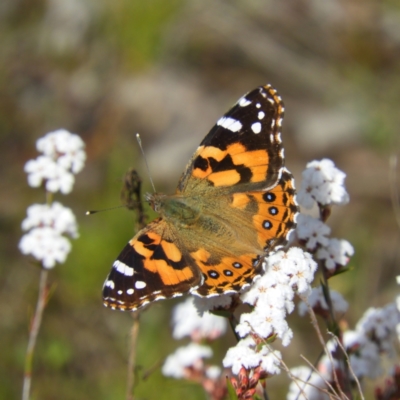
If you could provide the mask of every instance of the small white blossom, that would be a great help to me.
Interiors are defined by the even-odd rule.
[[[224,334],[226,331],[227,323],[225,318],[219,317],[209,313],[205,312],[203,316],[199,316],[192,297],[189,297],[185,302],[181,303],[174,307],[172,320],[173,324],[173,337],[176,339],[180,339],[186,336],[192,337],[192,340],[199,341],[203,339],[213,340]]]
[[[222,294],[217,296],[207,298],[205,297],[194,296],[194,305],[196,308],[198,313],[201,315],[205,312],[220,308],[226,308],[230,306],[232,302],[232,295],[226,295]]]
[[[328,388],[326,383],[324,379],[317,373],[313,371],[307,367],[302,366],[291,369],[290,371],[294,378],[289,387],[289,391],[286,398],[288,400],[328,400],[330,399],[329,395],[323,392],[322,390],[327,390]]]
[[[223,366],[227,368],[231,367],[234,374],[238,374],[241,368],[243,367],[249,370],[256,367],[260,364],[263,355],[255,351],[255,341],[250,337],[241,340],[233,347],[229,349],[223,361]]]
[[[41,262],[44,268],[53,268],[56,263],[63,263],[71,249],[71,243],[62,235],[67,234],[74,238],[78,237],[77,225],[74,215],[70,209],[61,205],[60,203],[55,202],[49,205],[34,204],[27,208],[27,216],[22,223],[22,229],[29,232],[22,236],[19,245],[20,251],[26,255],[31,255],[36,259]]]
[[[314,205],[314,201],[321,205],[337,204],[341,205],[345,204],[349,201],[349,197],[344,186],[344,182],[346,174],[336,168],[331,160],[327,159],[324,159],[320,161],[313,161],[307,164],[306,168],[302,174],[303,179],[297,195],[297,200],[301,206],[310,209]]]
[[[206,369],[206,374],[207,378],[214,380],[216,380],[219,378],[220,378],[222,371],[220,367],[216,366],[208,366]]]
[[[255,282],[249,290],[241,295],[242,301],[255,306],[251,313],[245,313],[241,315],[240,322],[235,328],[240,337],[244,337],[252,332],[261,338],[266,339],[272,335],[275,335],[282,340],[282,345],[287,346],[293,337],[293,333],[286,321],[286,314],[292,312],[294,307],[293,298],[295,293],[306,293],[311,290],[311,285],[317,265],[310,255],[299,248],[293,247],[286,252],[280,251],[270,254],[265,261],[265,273],[260,279]]]
[[[325,260],[325,265],[328,270],[334,270],[338,265],[343,266],[347,265],[349,259],[354,253],[354,249],[352,245],[348,241],[336,239],[329,239],[329,244],[318,249],[316,253],[316,256],[318,259]]]
[[[37,140],[37,150],[47,156],[58,161],[65,169],[70,170],[75,174],[81,171],[84,165],[86,155],[84,150],[85,144],[79,136],[64,129],[59,129],[49,133]]]
[[[175,379],[184,378],[186,375],[185,368],[191,367],[195,369],[199,370],[203,368],[203,358],[208,358],[212,356],[212,351],[210,347],[206,346],[202,346],[196,343],[192,343],[186,346],[178,348],[175,352],[167,357],[163,365],[162,369],[162,373],[166,376],[177,378]]]
[[[56,263],[63,263],[65,260],[71,248],[70,242],[64,237],[59,234],[54,228],[48,227],[40,227],[38,228],[34,228],[24,235],[22,237],[19,244],[19,248],[22,253],[26,255],[30,254],[35,258],[42,263],[43,267],[48,269],[54,267]]]
[[[71,192],[74,182],[74,175],[82,170],[85,162],[86,156],[84,149],[84,143],[80,137],[65,130],[61,129],[49,133],[37,141],[37,149],[44,154],[39,156],[34,160],[29,160],[25,165],[25,171],[28,175],[28,184],[33,187],[39,187],[44,180],[47,191],[54,192],[59,191],[64,194]]]
[[[74,238],[78,237],[76,218],[70,208],[62,206],[62,204],[58,202],[54,202],[50,205],[44,204],[45,205],[38,204],[34,204],[28,207],[27,212],[27,218],[22,221],[22,229],[26,231],[30,229],[44,226],[51,227],[60,235],[67,234]]]
[[[390,355],[394,355],[394,343],[396,336],[396,328],[400,321],[400,313],[395,303],[390,303],[382,308],[369,308],[364,314],[356,326],[356,330],[361,332],[367,336],[373,338],[380,349]]]
[[[312,308],[319,307],[325,310],[330,310],[323,294],[322,285],[312,289],[311,293],[308,295],[307,302]],[[330,290],[330,296],[332,304],[333,310],[337,315],[341,315],[346,312],[348,308],[348,304],[341,294],[333,290]],[[307,303],[306,305],[303,301],[299,303],[298,307],[299,315],[304,316],[308,311]]]
[[[329,244],[329,240],[327,237],[331,231],[330,227],[318,219],[311,216],[299,213],[298,217],[296,230],[298,238],[306,242],[306,246],[308,250],[313,250],[319,245],[326,246]]]
[[[261,357],[262,355],[261,359],[260,368],[265,372],[266,372],[271,375],[275,375],[280,374],[281,370],[280,367],[280,363],[282,359],[281,353],[276,350],[272,350],[272,352],[268,346],[264,346],[260,351]]]

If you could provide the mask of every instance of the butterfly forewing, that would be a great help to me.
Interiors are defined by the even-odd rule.
[[[242,97],[224,116],[220,118],[204,139],[188,164],[177,187],[177,193],[192,192],[200,192],[207,190],[206,185],[218,188],[228,188],[234,191],[240,188],[244,191],[251,190],[256,190],[273,187],[279,179],[284,163],[284,157],[281,136],[281,128],[284,111],[283,101],[271,85],[259,87]]]

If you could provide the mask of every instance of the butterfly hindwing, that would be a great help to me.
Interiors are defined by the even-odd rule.
[[[187,292],[200,284],[203,278],[199,270],[194,266],[194,262],[189,256],[182,253],[177,244],[173,233],[165,221],[159,218],[151,223],[137,234],[124,248],[114,263],[110,273],[103,287],[103,299],[106,306],[122,310],[134,310],[154,300],[175,297]]]

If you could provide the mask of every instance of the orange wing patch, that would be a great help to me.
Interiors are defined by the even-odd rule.
[[[206,179],[213,184],[214,187],[225,186],[232,186],[239,183],[252,182],[262,182],[266,180],[269,164],[269,157],[268,153],[265,149],[248,151],[244,145],[240,143],[233,143],[224,150],[212,146],[206,147],[200,146],[194,158],[194,167],[192,173],[192,177],[200,179]]]
[[[295,227],[295,218],[298,212],[298,208],[294,196],[294,188],[291,175],[284,171],[278,185],[269,191],[265,192],[255,192],[249,193],[258,202],[258,211],[253,217],[253,223],[257,231],[258,243],[267,251],[274,246],[286,244],[289,232]]]

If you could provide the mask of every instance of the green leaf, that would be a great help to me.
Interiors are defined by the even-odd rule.
[[[230,377],[226,377],[226,381],[227,385],[228,395],[230,400],[238,400],[238,395],[237,397],[236,391],[232,384],[232,383],[229,378]]]

